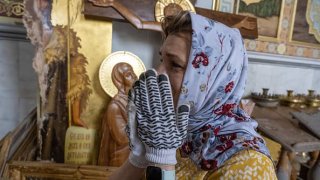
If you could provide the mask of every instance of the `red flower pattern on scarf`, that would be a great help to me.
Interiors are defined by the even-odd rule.
[[[223,152],[233,147],[234,146],[233,139],[234,141],[237,137],[236,133],[232,133],[232,134],[223,135],[218,137],[221,143],[224,143],[216,147],[216,149],[220,151],[221,152]]]
[[[225,142],[235,140],[237,138],[237,134],[236,133],[232,133],[230,134],[222,135],[218,137],[220,142],[225,143]]]
[[[233,147],[234,144],[233,141],[228,141],[224,144],[220,145],[216,147],[217,150],[223,152]]]
[[[228,84],[225,88],[225,93],[231,92],[234,86],[234,82],[232,81],[228,83]]]
[[[215,136],[218,134],[221,128],[221,126],[217,126],[219,127],[215,127],[213,130]]]
[[[237,104],[235,103],[231,104],[225,104],[218,108],[219,109],[214,110],[214,113],[217,115],[225,115],[229,117],[233,117],[234,118],[239,122],[245,121],[245,118],[234,113],[233,111],[236,106],[237,108]]]
[[[232,111],[234,108],[235,106],[236,108],[236,103],[232,103],[234,104],[224,104],[220,107],[218,109],[214,110],[214,113],[218,115],[227,115],[228,117],[232,117],[233,113]]]
[[[193,61],[192,60],[192,64],[194,68],[198,68],[200,67],[200,63],[202,63],[203,66],[208,66],[209,62],[208,57],[204,52],[203,52],[196,54],[196,55]]]
[[[260,140],[256,137],[255,136],[253,140],[245,140],[243,144],[242,143],[243,147],[249,148],[247,147],[251,147],[255,149],[259,149],[259,147],[257,143],[257,141],[258,141]]]

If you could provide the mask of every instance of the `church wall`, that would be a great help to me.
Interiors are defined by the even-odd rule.
[[[162,41],[162,37],[160,32],[156,32],[144,30],[138,30],[134,28],[134,27],[127,23],[113,22],[112,46],[112,52],[119,51],[129,51],[137,55],[144,63],[147,68],[155,67],[159,64],[160,60],[159,52]]]
[[[34,53],[33,46],[28,42],[5,40],[0,40],[0,108],[0,139],[8,132],[16,127],[19,122],[36,106],[36,92],[37,94],[36,77],[34,71],[32,68],[32,60]]]
[[[305,93],[306,95],[308,89],[315,89],[320,94],[320,65],[310,66],[306,60],[295,57],[289,58],[289,62],[283,62],[280,60],[276,63],[270,62],[267,55],[261,60],[254,60],[256,55],[250,55],[248,77],[245,95],[249,95],[253,91],[262,91],[261,88],[269,88],[271,93],[277,93],[286,94],[286,90],[291,89],[298,93]],[[159,62],[159,58],[158,54],[162,40],[160,33],[147,31],[139,31],[133,28],[130,24],[126,23],[113,22],[112,51],[124,50],[129,51],[139,56],[145,64],[147,68],[155,67]],[[312,61],[316,64],[320,64],[320,59],[319,63],[316,61]],[[301,62],[298,64],[294,64],[294,62]],[[249,54],[253,54],[250,51]]]

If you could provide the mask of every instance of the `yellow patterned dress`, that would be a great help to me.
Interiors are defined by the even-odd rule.
[[[200,170],[193,164],[189,158],[181,158],[179,155],[178,160],[176,178],[180,180],[225,180],[223,179],[230,180],[255,180],[259,179],[270,180],[277,180],[273,163],[270,158],[263,154],[259,152],[252,150],[243,150],[233,156],[228,160],[224,164],[222,167],[215,171],[206,171]]]

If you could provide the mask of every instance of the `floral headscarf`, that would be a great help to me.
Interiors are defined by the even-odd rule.
[[[230,28],[220,23],[196,14],[190,13],[192,24],[192,43],[187,68],[185,73],[179,100],[179,104],[189,104],[191,108],[187,139],[182,148],[183,152],[190,156],[193,161],[200,167],[205,170],[209,170],[216,169],[220,166],[235,153],[241,150],[250,148],[261,152],[267,155],[269,154],[263,140],[256,131],[257,125],[256,121],[252,120],[244,111],[239,108],[239,102],[244,92],[248,62],[246,51],[242,39],[241,35],[238,29]]]

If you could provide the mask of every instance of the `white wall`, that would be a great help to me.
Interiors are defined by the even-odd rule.
[[[313,89],[320,93],[320,69],[308,67],[291,66],[287,65],[275,64],[267,64],[254,62],[250,62],[249,64],[248,79],[245,94],[249,94],[252,92],[262,92],[262,88],[269,88],[270,93],[286,94],[286,90],[292,89],[297,93],[307,94],[308,89]]]
[[[0,139],[8,132],[16,127],[19,122],[36,106],[36,92],[37,94],[36,76],[34,71],[32,68],[32,59],[34,55],[34,50],[32,45],[28,42],[5,40],[0,40]]]
[[[317,91],[319,95],[320,93],[320,70],[316,70],[318,71],[314,71],[312,85],[312,89],[318,90]]]
[[[134,28],[134,27],[127,23],[113,22],[113,26],[112,47],[112,52],[119,51],[128,51],[133,53],[139,57],[144,63],[147,68],[155,67],[160,63],[159,53],[160,47],[162,43],[162,37],[160,32],[156,32],[144,30],[141,31]]]
[[[195,2],[195,6],[198,7],[202,8],[211,9],[212,7],[212,0],[196,0]]]

